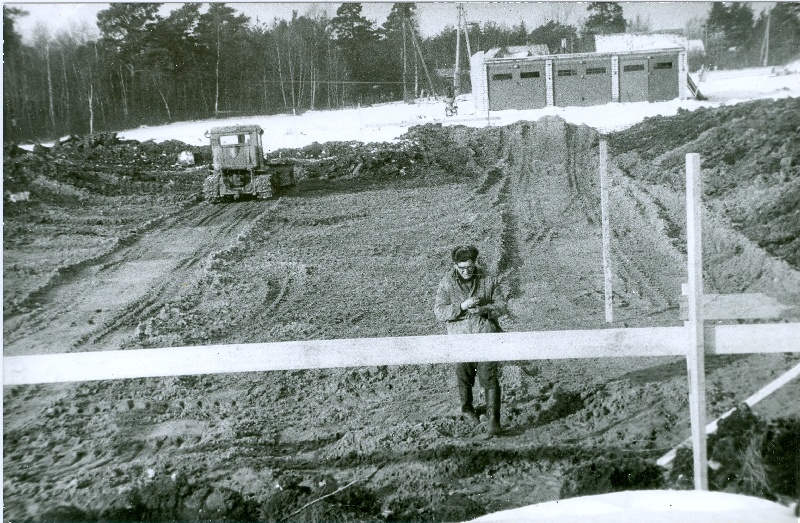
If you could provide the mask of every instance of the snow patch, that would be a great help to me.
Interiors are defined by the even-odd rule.
[[[774,523],[798,523],[789,507],[759,498],[721,492],[656,490],[658,491],[630,491],[552,501],[499,512],[483,516],[472,521],[476,523],[500,522],[529,523],[566,523],[570,522],[615,523],[641,522],[654,523],[759,523],[767,521]]]
[[[703,107],[712,107],[758,99],[800,96],[800,83],[793,74],[776,74],[773,67],[723,71],[707,71],[702,82],[694,78],[700,90],[710,100],[702,102],[695,100],[676,100],[661,102],[614,103],[587,107],[546,107],[542,109],[494,111],[490,113],[477,110],[472,94],[460,95],[457,100],[458,116],[446,117],[444,99],[422,98],[410,103],[396,102],[335,110],[314,110],[295,115],[288,114],[201,120],[154,126],[145,126],[117,133],[120,139],[161,142],[168,140],[178,140],[191,145],[208,145],[208,140],[203,134],[210,128],[221,125],[258,124],[265,130],[264,138],[265,152],[270,152],[283,148],[301,148],[316,142],[322,143],[330,141],[392,142],[414,126],[428,123],[480,127],[507,125],[519,121],[532,121],[548,115],[558,115],[573,124],[584,124],[604,133],[625,129],[649,117],[675,115],[679,109],[694,110]],[[800,60],[786,67],[795,70],[800,69]],[[25,149],[32,150],[33,145],[22,145]]]

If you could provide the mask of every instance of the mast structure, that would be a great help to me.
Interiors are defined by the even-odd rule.
[[[402,22],[402,33],[403,41],[402,50],[403,70],[402,74],[403,92],[403,99],[406,103],[410,101],[407,84],[407,58],[406,35],[406,15],[403,11]]]
[[[455,65],[453,79],[453,97],[457,96],[460,92],[460,40],[463,4],[458,4],[457,7],[458,19],[456,31],[456,48]]]
[[[418,68],[419,62],[421,62],[425,73],[430,91],[433,96],[437,96],[436,91],[422,53],[421,49],[414,26],[409,16],[409,11],[404,9],[402,13],[403,43],[402,53],[403,63],[403,78],[404,100],[409,103],[418,95],[419,89],[419,73]],[[409,53],[407,43],[410,38],[410,52],[414,67],[414,78],[413,95],[409,97],[409,89],[407,84],[408,66],[408,57]]]
[[[769,58],[769,38],[771,17],[771,13],[772,9],[769,9],[764,38],[762,45],[761,55],[763,59],[762,67],[767,67]]]
[[[456,48],[455,65],[453,79],[453,92],[454,96],[458,96],[461,91],[460,48],[461,33],[463,30],[468,59],[472,56],[467,26],[464,14],[464,6],[462,2],[457,5],[458,21],[456,32]]]
[[[466,18],[463,12],[463,4],[460,4],[462,13],[462,26],[464,34],[466,44],[468,59],[471,59],[472,55],[471,51],[467,25]]]
[[[412,43],[417,53],[419,60],[420,61],[427,80],[430,92],[434,97],[438,96],[433,82],[426,63],[425,62],[421,47],[418,41],[417,35],[413,25],[410,25],[410,30]]]

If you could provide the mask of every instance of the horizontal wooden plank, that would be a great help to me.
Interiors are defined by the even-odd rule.
[[[707,320],[764,319],[777,319],[792,308],[781,303],[773,297],[760,293],[743,293],[739,294],[703,294],[703,317]],[[682,296],[679,301],[679,312],[681,320],[688,320],[688,305],[686,297]]]
[[[10,385],[204,374],[385,365],[448,363],[463,361],[490,361],[622,357],[678,356],[686,354],[687,340],[685,327],[658,327],[588,330],[580,330],[463,335],[299,341],[271,343],[221,345],[4,357],[3,385]],[[721,354],[800,351],[800,324],[713,326],[706,328],[707,352]]]
[[[603,357],[679,355],[683,353],[682,327],[582,330],[462,335],[299,341],[287,342],[204,346],[5,357],[3,374],[5,385],[203,374],[384,365],[443,363],[465,361],[496,361]]]
[[[778,353],[785,352],[800,352],[800,323],[777,323],[773,324],[752,324],[707,326],[705,330],[706,352],[716,354]]]

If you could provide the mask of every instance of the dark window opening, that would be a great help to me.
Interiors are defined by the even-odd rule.
[[[558,70],[557,72],[557,76],[577,76],[577,70],[573,69],[565,69],[563,70]]]
[[[222,135],[219,137],[220,145],[227,146],[233,145],[250,144],[250,135],[238,134],[240,135]]]
[[[660,70],[667,69],[672,69],[673,67],[673,63],[671,62],[659,62],[661,63],[656,63],[653,68],[657,70],[662,69]]]
[[[511,80],[512,78],[512,74],[510,73],[497,73],[499,74],[494,74],[492,77],[493,80]]]
[[[539,78],[540,76],[540,72],[538,71],[525,71],[520,74],[521,79],[535,78]]]
[[[623,67],[623,71],[625,72],[640,71],[644,71],[645,69],[644,65],[642,64],[636,64],[632,65],[626,65]]]
[[[606,72],[606,68],[604,67],[600,67],[596,68],[587,68],[586,70],[586,74],[605,74]]]

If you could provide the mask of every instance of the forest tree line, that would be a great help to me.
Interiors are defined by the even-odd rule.
[[[307,110],[336,108],[412,98],[423,92],[441,95],[452,82],[457,34],[455,23],[429,39],[420,36],[415,3],[396,3],[381,26],[364,17],[361,3],[342,3],[334,17],[314,8],[302,16],[295,11],[290,20],[254,21],[223,3],[183,3],[163,17],[160,3],[116,3],[97,14],[98,39],[77,28],[51,36],[44,27],[36,31],[30,44],[22,41],[14,22],[27,14],[24,10],[3,5],[4,131],[5,141],[47,139],[71,133],[80,134],[195,119],[250,114],[298,113]],[[783,2],[756,17],[749,3],[713,4],[706,20],[694,20],[681,29],[685,37],[702,39],[706,45],[705,67],[736,67],[781,64],[797,57],[800,44],[800,5]],[[510,45],[546,44],[551,53],[594,51],[594,35],[629,32],[650,33],[650,20],[625,20],[620,5],[609,1],[577,5],[585,11],[578,26],[567,23],[573,13],[564,12],[538,27],[499,25],[490,21],[466,24],[472,53]],[[463,39],[460,61],[466,75],[469,61]],[[765,47],[766,34],[772,36]]]

